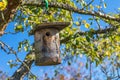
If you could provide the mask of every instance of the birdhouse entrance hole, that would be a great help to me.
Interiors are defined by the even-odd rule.
[[[37,26],[32,30],[31,30],[30,34],[34,34],[34,38],[35,42],[34,46],[35,50],[35,58],[36,56],[35,64],[38,66],[43,66],[52,65],[56,65],[61,63],[60,54],[60,43],[59,34],[60,30],[61,30],[66,27],[71,23],[67,22],[56,22],[54,23],[44,23]]]
[[[46,36],[50,36],[50,32],[46,32]]]

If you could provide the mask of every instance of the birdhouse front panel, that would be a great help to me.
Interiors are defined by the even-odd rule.
[[[44,29],[36,30],[35,34],[34,38],[35,36],[35,49],[36,55],[35,53],[36,57],[35,64],[39,66],[52,65],[60,64],[61,63],[60,56],[60,51],[59,46],[60,48],[59,32],[57,29],[53,28],[47,28],[49,29]]]

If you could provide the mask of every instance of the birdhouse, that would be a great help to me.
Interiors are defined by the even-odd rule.
[[[36,57],[35,61],[35,65],[40,66],[55,65],[59,64],[61,63],[60,54],[60,43],[59,32],[64,28],[70,25],[70,23],[68,22],[52,22],[48,23],[43,23],[39,25],[34,27],[31,31],[30,34],[34,34],[34,38],[35,42],[34,44],[35,52],[35,59]]]

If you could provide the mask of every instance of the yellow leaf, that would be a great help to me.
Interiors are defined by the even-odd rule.
[[[80,26],[80,23],[77,21],[75,24],[78,26]]]
[[[2,0],[6,8],[7,4],[8,6],[8,1],[6,0]]]
[[[94,6],[90,5],[90,10],[94,10]]]
[[[26,56],[26,59],[33,60],[35,59],[35,55],[34,54],[30,54]]]
[[[105,2],[104,4],[104,8],[108,7],[107,6]]]
[[[4,10],[4,3],[2,2],[0,2],[0,11]]]
[[[85,26],[87,28],[91,27],[90,26],[90,24],[86,23]]]
[[[106,51],[106,56],[110,57],[111,55],[109,51]]]
[[[96,8],[100,9],[102,7],[100,6],[96,6]]]
[[[86,24],[86,20],[82,20],[82,23],[85,24]]]
[[[2,2],[0,2],[0,7],[4,5],[4,3]]]
[[[2,0],[2,2],[0,2],[0,11],[2,11],[6,9],[8,3],[7,0]]]
[[[18,29],[22,29],[24,27],[22,25],[18,25],[17,28]]]

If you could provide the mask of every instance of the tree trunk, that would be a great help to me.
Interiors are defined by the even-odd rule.
[[[14,15],[18,6],[19,5],[21,0],[8,0],[8,4],[6,8],[4,11],[0,11],[0,35],[4,34],[4,31],[6,29],[7,25],[10,21]],[[2,13],[3,13],[3,16],[2,16]],[[3,19],[3,17],[5,18]],[[5,20],[4,20],[5,19]]]

